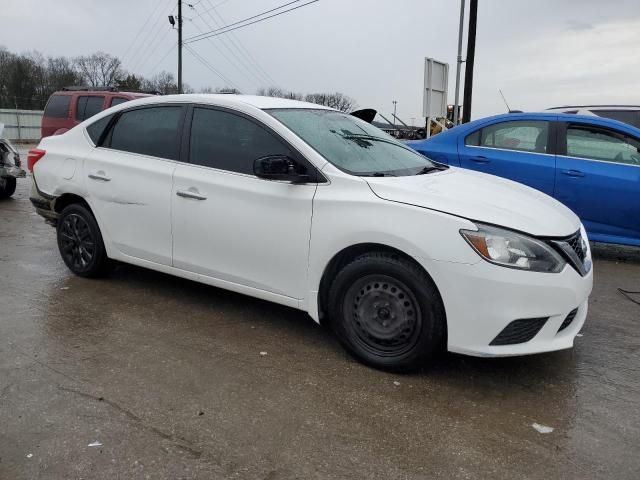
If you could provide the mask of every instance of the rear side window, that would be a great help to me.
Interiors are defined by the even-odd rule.
[[[465,138],[465,145],[475,146],[479,145],[481,130],[477,130],[469,135]]]
[[[82,121],[102,111],[102,107],[104,102],[104,96],[79,96],[77,100],[76,113],[75,119],[79,121]]]
[[[108,147],[116,150],[158,157],[173,160],[178,160],[179,154],[179,146],[180,128],[183,110],[181,106],[164,106],[162,107],[153,107],[126,111],[120,115],[109,135]]]
[[[89,125],[86,129],[89,136],[95,145],[98,145],[101,136],[113,116],[113,114],[102,118],[96,121]]]
[[[67,95],[52,95],[47,103],[44,113],[44,117],[63,118],[67,118],[69,113],[70,102],[71,96]]]
[[[118,105],[122,103],[129,101],[129,99],[122,97],[113,97],[111,101],[111,107]]]
[[[514,121],[496,124],[483,128],[481,132],[480,145],[495,148],[540,153],[546,153],[547,148],[548,128],[548,122],[544,121]]]
[[[256,159],[272,155],[291,155],[290,149],[279,139],[262,127],[250,120],[238,115],[224,111],[202,108],[194,108],[190,144],[190,163],[235,172],[253,175],[254,171],[253,166]]]

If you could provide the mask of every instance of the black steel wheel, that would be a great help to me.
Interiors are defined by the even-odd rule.
[[[15,177],[4,177],[0,179],[0,198],[8,198],[12,196],[15,192],[17,183]]]
[[[345,266],[336,277],[329,291],[329,307],[332,326],[341,342],[354,357],[369,365],[386,370],[407,370],[422,365],[442,348],[446,335],[446,319],[441,299],[433,281],[420,267],[410,260],[393,253],[366,253]]]
[[[419,305],[412,291],[403,283],[395,278],[385,275],[367,275],[359,279],[349,288],[344,296],[343,312],[352,311],[351,316],[345,318],[345,327],[350,329],[354,339],[365,349],[377,356],[391,356],[400,355],[415,345],[420,332],[422,317]]]
[[[72,272],[78,275],[88,277],[97,276],[105,272],[107,258],[101,234],[93,215],[87,208],[80,204],[73,204],[68,206],[63,210],[57,223],[57,237],[59,250],[64,262]]]

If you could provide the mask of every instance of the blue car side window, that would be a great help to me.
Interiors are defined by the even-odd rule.
[[[608,130],[581,125],[569,125],[567,129],[567,155],[573,157],[589,159],[623,164],[640,165],[640,142],[630,137]]]
[[[480,138],[481,130],[478,130],[468,135],[465,139],[465,145],[468,146],[478,146]]]

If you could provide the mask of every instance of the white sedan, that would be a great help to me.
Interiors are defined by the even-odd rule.
[[[233,95],[177,95],[136,100],[108,109],[61,135],[44,139],[27,157],[34,181],[31,199],[38,212],[57,228],[58,245],[63,260],[75,274],[90,277],[102,274],[110,258],[268,300],[306,311],[315,321],[330,325],[348,351],[358,359],[380,369],[406,369],[422,364],[441,349],[480,356],[520,355],[570,348],[587,315],[587,301],[592,288],[591,255],[585,232],[575,214],[548,196],[508,180],[438,164],[418,154],[371,125],[352,116],[313,104],[265,97]]]

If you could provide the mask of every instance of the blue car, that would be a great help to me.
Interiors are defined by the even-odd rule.
[[[456,127],[426,140],[406,142],[413,148],[428,157],[439,162],[503,177],[525,184],[552,196],[572,209],[581,219],[592,241],[640,246],[640,129],[615,120],[585,115],[546,113],[509,113],[478,120]]]

